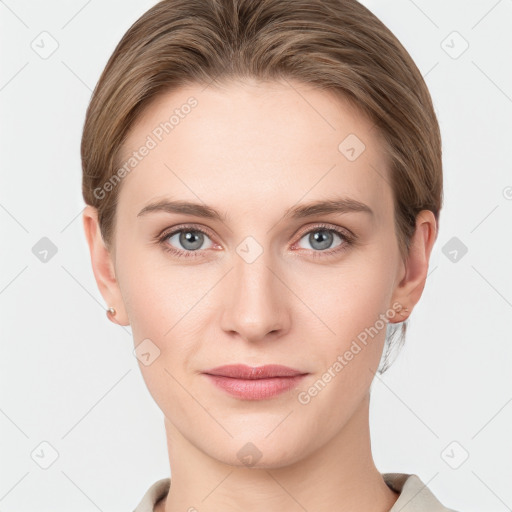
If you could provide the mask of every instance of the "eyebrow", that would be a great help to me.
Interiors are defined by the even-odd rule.
[[[337,213],[342,214],[352,212],[364,212],[372,216],[375,214],[369,206],[357,200],[350,198],[335,198],[337,199],[321,200],[288,208],[283,217],[285,219],[300,219],[317,215]],[[137,218],[152,212],[158,212],[175,213],[196,216],[224,222],[227,216],[206,205],[202,204],[184,201],[161,200],[147,205],[138,213]]]

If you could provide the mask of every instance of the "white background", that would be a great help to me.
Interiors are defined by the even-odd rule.
[[[130,332],[109,322],[92,274],[80,216],[83,207],[79,147],[83,120],[92,90],[115,45],[132,23],[155,2],[143,0],[50,0],[43,2],[8,0],[0,1],[0,137],[1,153],[0,226],[2,238],[0,277],[1,345],[0,372],[0,511],[46,511],[71,510],[132,511],[152,482],[170,476],[162,415],[150,396],[141,377]],[[416,473],[444,505],[462,512],[512,510],[512,342],[510,333],[512,325],[512,169],[511,165],[512,117],[512,1],[368,0],[363,2],[397,35],[422,71],[431,92],[442,130],[445,188],[440,233],[432,254],[430,273],[424,293],[410,320],[407,342],[394,365],[373,383],[371,415],[372,446],[379,471]],[[45,30],[58,42],[58,49],[45,60],[30,47]],[[31,250],[42,237],[49,237],[58,252],[44,264]],[[469,251],[455,263],[443,254],[443,247],[455,236]],[[46,440],[60,455],[48,469],[41,469],[33,452],[51,454]],[[463,48],[456,31],[470,47],[456,59],[449,55]],[[470,457],[456,470],[448,465],[459,465],[466,451]]]

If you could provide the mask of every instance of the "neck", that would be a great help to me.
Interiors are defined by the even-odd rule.
[[[369,427],[369,393],[349,421],[335,436],[317,450],[288,466],[261,468],[229,465],[211,457],[195,447],[166,419],[165,421],[171,471],[171,486],[167,497],[158,503],[155,512],[171,512],[196,509],[202,512],[233,512],[241,510],[255,512],[264,508],[266,512],[280,512],[284,510],[314,510],[318,512],[336,511],[341,512],[388,512],[399,496],[386,485],[372,458]]]

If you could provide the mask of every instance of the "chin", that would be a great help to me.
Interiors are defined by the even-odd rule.
[[[248,441],[246,436],[244,440],[232,439],[225,443],[218,443],[216,453],[210,453],[210,456],[225,464],[239,468],[256,469],[275,469],[288,466],[300,460],[306,455],[302,449],[287,435],[284,439],[276,438],[271,441],[262,434],[261,438],[253,438]]]

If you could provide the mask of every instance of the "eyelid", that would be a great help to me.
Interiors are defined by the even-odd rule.
[[[184,224],[179,224],[171,228],[167,228],[163,230],[157,235],[156,235],[155,239],[160,240],[165,239],[178,232],[188,230],[201,232],[201,233],[205,234],[211,238],[215,238],[215,236],[206,228],[202,226],[196,225],[192,223],[182,223]]]
[[[355,239],[355,235],[349,230],[340,226],[334,225],[327,223],[320,222],[318,223],[313,223],[299,230],[299,239],[310,232],[315,230],[319,230],[324,229],[328,231],[332,231],[342,235],[349,239]]]
[[[325,253],[325,257],[335,254],[344,250],[346,246],[354,244],[357,237],[349,230],[340,226],[328,224],[330,223],[316,222],[318,223],[311,223],[299,230],[298,239],[292,246],[293,247],[307,234],[316,230],[324,230],[334,232],[344,240],[341,245],[342,249],[338,249],[340,246],[322,251],[312,251],[313,256],[319,257]],[[201,232],[206,235],[211,239],[214,246],[220,245],[213,241],[214,237],[208,228],[192,223],[184,223],[162,230],[155,238],[156,242],[169,246],[164,249],[180,257],[183,253],[186,257],[197,257],[207,249],[191,251],[180,249],[165,243],[168,238],[179,232],[188,230]]]
[[[173,228],[166,228],[159,233],[155,238],[158,239],[167,238],[176,233],[186,229],[195,230],[207,235],[211,238],[215,238],[215,236],[205,227],[192,223],[184,223],[171,227]],[[321,222],[319,223],[312,223],[300,229],[297,236],[299,236],[299,240],[306,234],[316,229],[322,229],[331,230],[335,232],[340,232],[346,236],[346,238],[355,238],[355,235],[349,230],[340,226],[333,225]]]
[[[329,261],[329,259],[339,257],[356,244],[357,237],[349,230],[340,226],[336,226],[321,222],[319,223],[313,223],[300,230],[298,240],[292,246],[295,252],[301,252],[305,251],[306,255],[316,260],[319,258],[323,261]],[[297,244],[299,244],[302,238],[309,233],[322,230],[329,231],[336,234],[343,241],[337,246],[324,250],[310,250],[300,248],[296,249]]]

